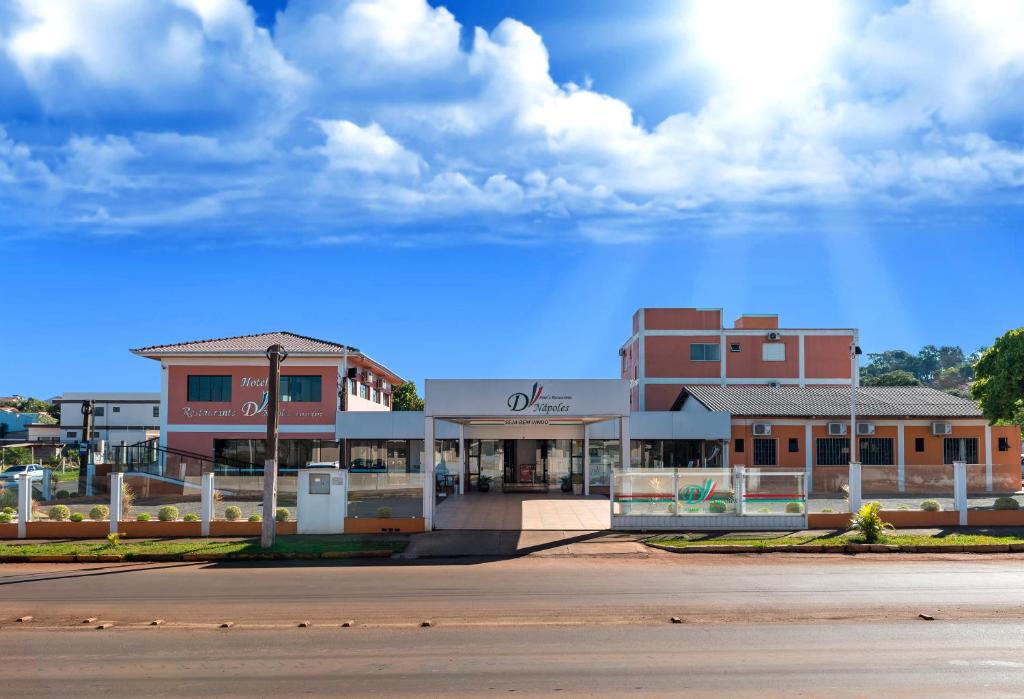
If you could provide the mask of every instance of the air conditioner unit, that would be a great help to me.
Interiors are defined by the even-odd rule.
[[[781,333],[775,331],[767,333],[767,341],[778,341],[782,338]]]
[[[754,423],[752,427],[753,433],[756,436],[767,436],[771,435],[771,423]]]
[[[932,435],[939,436],[944,435],[948,435],[952,433],[952,427],[951,423],[945,422],[935,422],[931,424],[931,428]]]
[[[857,424],[857,434],[863,436],[867,436],[874,435],[875,431],[875,426],[873,423],[859,422]]]
[[[848,424],[840,422],[832,422],[827,424],[827,431],[829,436],[845,436],[847,433]]]

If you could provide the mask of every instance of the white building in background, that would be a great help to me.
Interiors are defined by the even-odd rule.
[[[83,417],[81,407],[84,401],[91,400],[94,406],[92,435],[87,436],[99,453],[104,453],[111,447],[134,444],[160,436],[160,392],[68,392],[53,400],[59,404],[61,413],[59,439],[65,443],[75,443],[82,440]]]

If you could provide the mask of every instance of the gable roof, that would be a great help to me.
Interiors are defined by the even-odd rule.
[[[268,347],[275,344],[281,344],[289,354],[341,355],[347,353],[358,353],[359,349],[337,343],[283,331],[271,332],[202,340],[196,340],[179,343],[144,347],[130,350],[137,355],[148,356],[179,354],[264,354]]]
[[[850,418],[850,388],[841,386],[774,387],[761,385],[687,385],[682,390],[675,409],[691,396],[710,410],[727,412],[738,417],[777,417]],[[872,418],[982,418],[981,409],[972,401],[927,387],[859,387],[856,391],[857,417]]]

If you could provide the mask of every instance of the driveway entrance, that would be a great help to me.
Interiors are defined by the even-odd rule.
[[[558,530],[589,531],[606,530],[610,528],[610,501],[604,496],[585,496],[557,493],[493,493],[470,493],[450,496],[435,507],[434,529],[511,530]]]

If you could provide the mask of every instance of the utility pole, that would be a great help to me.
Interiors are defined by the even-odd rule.
[[[78,443],[79,465],[78,496],[86,495],[88,488],[88,465],[91,460],[91,449],[90,444],[92,429],[92,421],[94,406],[92,400],[83,400],[81,407],[83,418],[83,423],[81,439]]]
[[[273,547],[276,533],[276,523],[274,517],[277,504],[277,477],[280,387],[280,366],[288,354],[281,345],[275,344],[267,349],[266,354],[270,364],[269,368],[267,420],[266,455],[264,471],[263,512],[261,534],[261,548]]]
[[[861,348],[855,344],[851,344],[850,350],[851,362],[851,417],[850,454],[849,461],[860,463],[860,457],[858,449],[857,419],[856,396],[856,392],[859,382],[859,371],[858,358],[862,353]]]

